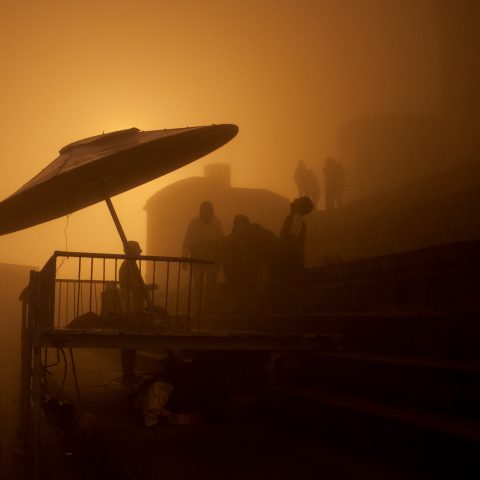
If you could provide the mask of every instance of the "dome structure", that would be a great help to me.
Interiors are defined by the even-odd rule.
[[[207,200],[213,204],[216,217],[220,220],[225,235],[230,234],[234,217],[239,214],[246,215],[251,221],[259,224],[277,234],[279,233],[282,223],[289,210],[289,199],[265,189],[231,187],[230,182],[230,166],[226,164],[207,164],[204,169],[204,177],[190,177],[174,183],[164,188],[155,194],[149,199],[144,207],[147,213],[147,251],[149,255],[180,256],[182,249],[182,245],[187,226],[191,220],[198,215],[200,203]]]

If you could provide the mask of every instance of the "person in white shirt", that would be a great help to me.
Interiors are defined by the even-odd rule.
[[[188,226],[183,243],[182,257],[212,261],[213,265],[194,265],[192,269],[192,275],[194,295],[192,302],[198,313],[200,306],[200,298],[203,297],[204,301],[204,305],[207,309],[211,308],[215,293],[217,277],[220,266],[220,261],[223,237],[222,227],[220,221],[215,217],[212,203],[208,201],[201,202],[198,217],[192,219]],[[184,264],[185,268],[188,264]]]

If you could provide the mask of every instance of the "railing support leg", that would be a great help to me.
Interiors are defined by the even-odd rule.
[[[32,430],[33,476],[34,479],[40,479],[40,436],[41,392],[42,369],[41,358],[41,349],[39,346],[35,346],[33,352],[33,392],[32,411]]]

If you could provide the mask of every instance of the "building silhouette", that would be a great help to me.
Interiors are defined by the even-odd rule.
[[[232,187],[230,180],[230,166],[226,164],[207,164],[204,170],[204,177],[192,177],[181,180],[164,188],[152,196],[147,202],[144,208],[147,213],[147,253],[153,255],[180,256],[182,248],[182,244],[187,226],[191,219],[197,216],[200,203],[207,200],[213,202],[215,214],[222,224],[224,235],[230,234],[234,217],[238,214],[243,214],[249,217],[252,222],[258,223],[278,235],[283,221],[289,210],[289,199],[265,189]]]

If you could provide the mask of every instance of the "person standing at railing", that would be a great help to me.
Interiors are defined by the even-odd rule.
[[[203,201],[200,206],[198,217],[192,219],[188,226],[183,243],[182,257],[185,257],[210,261],[215,263],[212,265],[192,265],[193,295],[192,296],[194,312],[200,312],[200,298],[204,296],[204,304],[207,309],[211,308],[214,298],[216,286],[217,276],[220,266],[220,259],[223,236],[222,226],[219,220],[215,217],[212,203],[208,201]],[[184,264],[184,268],[187,268],[187,264]]]
[[[119,280],[123,313],[130,315],[140,315],[145,312],[146,300],[148,297],[148,290],[156,289],[156,285],[145,285],[139,269],[136,262],[142,251],[138,242],[130,240],[126,244],[123,249],[126,256],[133,257],[124,260],[121,265],[119,271]],[[135,372],[136,349],[121,349],[121,358],[123,377],[123,383],[127,385],[134,383],[136,379]]]
[[[141,313],[144,307],[145,299],[144,300],[146,287],[139,273],[138,267],[136,263],[136,257],[141,256],[142,250],[138,242],[132,240],[127,242],[124,248],[125,255],[127,255],[134,258],[125,259],[122,263],[119,270],[119,283],[122,293],[123,307],[126,313],[136,314]]]

